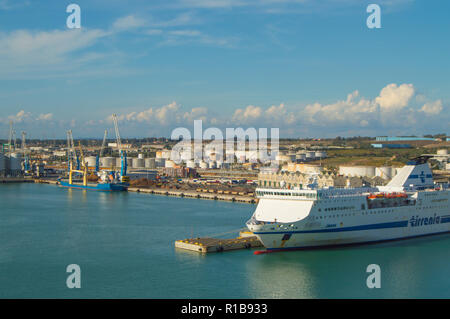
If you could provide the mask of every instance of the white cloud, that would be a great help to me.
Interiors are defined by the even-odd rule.
[[[117,19],[113,24],[113,29],[121,31],[137,28],[144,27],[147,23],[148,22],[144,19],[140,18],[133,15],[129,15]]]
[[[273,105],[267,109],[264,113],[266,120],[270,123],[278,123],[293,124],[296,120],[295,116],[291,111],[290,113],[284,103],[281,103],[279,106]]]
[[[53,114],[52,113],[48,113],[46,114],[40,114],[37,118],[37,120],[47,121],[52,119],[53,118]]]
[[[173,102],[160,108],[155,110],[155,116],[160,123],[160,124],[164,125],[168,125],[170,121],[174,120],[178,120],[177,110],[178,112],[179,108],[179,105],[175,102]]]
[[[151,25],[155,27],[173,27],[186,26],[186,25],[199,23],[199,19],[193,16],[193,14],[189,12],[185,12],[180,14],[174,18],[169,20],[162,21],[158,21],[153,19],[151,19],[150,24]]]
[[[420,110],[420,111],[425,113],[428,115],[436,115],[440,113],[443,109],[443,105],[441,100],[435,100],[437,101],[425,103]]]
[[[188,112],[184,113],[183,118],[187,123],[193,123],[194,120],[201,120],[204,122],[208,121],[207,120],[207,117],[208,109],[204,107],[195,107],[197,108],[192,108],[190,112]]]
[[[39,116],[34,116],[32,112],[29,112],[24,110],[20,110],[20,111],[13,115],[10,115],[3,119],[0,118],[0,122],[7,123],[11,121],[14,123],[25,123],[29,124],[31,123],[35,123],[38,121],[49,121],[53,119],[53,115],[52,113],[42,114],[37,115]]]
[[[176,102],[172,102],[159,108],[155,108],[151,107],[143,111],[138,112],[134,111],[126,114],[119,115],[117,116],[118,120],[123,121],[135,122],[144,123],[151,123],[166,126],[171,124],[178,123],[183,116],[182,112],[180,110],[180,106]],[[112,116],[110,116],[106,119],[111,123],[112,121]]]
[[[31,120],[32,117],[30,112],[27,112],[23,110],[20,110],[17,114],[8,116],[7,122],[12,121],[15,123],[19,123]]]
[[[168,31],[169,35],[183,36],[187,36],[192,37],[203,35],[202,34],[200,31],[196,30],[177,30],[173,31]]]
[[[390,84],[381,90],[378,96],[371,98],[362,97],[358,91],[352,92],[344,99],[329,103],[314,102],[303,106],[287,105],[283,103],[264,107],[253,105],[235,109],[224,115],[211,114],[208,107],[183,108],[176,101],[165,105],[138,110],[131,110],[118,116],[119,120],[125,122],[124,127],[125,132],[132,130],[139,136],[162,136],[170,134],[170,130],[179,126],[191,128],[194,120],[203,120],[204,128],[211,126],[223,128],[228,127],[254,127],[259,128],[279,127],[282,135],[290,134],[294,136],[300,132],[305,136],[316,136],[362,134],[401,134],[412,133],[417,134],[418,130],[424,129],[423,133],[430,133],[430,128],[437,129],[448,123],[448,112],[443,112],[445,106],[442,100],[429,101],[424,95],[418,99],[426,101],[419,104],[415,96],[411,97],[401,90],[405,85]],[[10,119],[16,123],[33,124],[42,127],[42,121],[49,121],[44,124],[55,124],[53,113],[44,113],[36,115],[21,109],[16,114],[0,119],[0,123],[7,124]],[[83,129],[82,125],[74,120],[66,121],[58,126],[65,129],[69,127]],[[106,124],[102,120],[82,124],[92,127],[96,126],[100,127]],[[380,97],[391,103],[389,107],[380,107]],[[386,87],[392,91],[386,94]],[[107,122],[112,123],[111,116]],[[407,88],[413,87],[410,83]],[[406,106],[405,101],[409,102]]]
[[[233,115],[233,121],[237,122],[238,123],[250,123],[260,118],[263,112],[261,107],[250,105],[243,109],[236,109]]]
[[[163,33],[163,30],[159,29],[149,29],[145,31],[144,34],[149,35],[159,35]]]
[[[301,116],[311,123],[327,125],[331,123],[339,124],[340,123],[350,123],[358,125],[367,126],[370,120],[376,118],[377,110],[376,104],[372,101],[364,98],[360,98],[358,90],[348,94],[348,95],[346,100],[336,101],[338,102],[323,105],[317,102],[306,106],[303,113]]]
[[[415,90],[412,84],[403,84],[399,86],[393,83],[388,85],[382,89],[379,96],[375,100],[380,106],[384,110],[398,110],[403,108],[408,105],[409,101],[414,96]]]
[[[24,75],[35,76],[41,71],[46,74],[50,74],[54,72],[58,74],[74,71],[79,71],[80,66],[84,65],[105,57],[101,54],[86,53],[82,51],[93,46],[102,38],[110,34],[102,30],[75,29],[71,30],[36,31],[20,30],[9,32],[0,32],[0,62],[1,76],[6,78],[19,77]]]

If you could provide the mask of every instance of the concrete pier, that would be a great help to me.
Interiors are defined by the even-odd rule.
[[[256,199],[251,196],[246,196],[234,194],[219,194],[206,192],[192,191],[165,189],[145,188],[129,187],[127,191],[134,192],[147,193],[152,194],[169,196],[173,196],[193,198],[202,199],[219,200],[248,203],[252,204],[256,203]]]
[[[192,198],[200,199],[219,200],[235,202],[239,202],[251,204],[255,204],[258,200],[253,197],[253,195],[241,195],[236,192],[229,192],[228,194],[191,190],[180,190],[172,189],[154,188],[150,188],[128,187],[128,192],[135,192],[153,194],[157,195],[172,196]],[[53,184],[57,185],[59,183],[55,180],[45,179],[30,179],[26,181],[37,183]],[[22,182],[25,180],[22,179],[15,182]],[[0,183],[2,182],[0,179]]]
[[[262,247],[262,243],[251,233],[241,233],[239,237],[230,239],[222,239],[205,237],[203,238],[192,238],[183,240],[179,240],[175,242],[175,247],[181,249],[199,252],[200,253],[209,253],[218,252],[241,249],[247,249],[257,247]]]
[[[0,177],[0,183],[16,183],[33,182],[33,180],[32,178],[18,177]]]

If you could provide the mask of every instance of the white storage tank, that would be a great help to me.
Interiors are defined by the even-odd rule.
[[[170,159],[171,155],[171,150],[162,150],[161,153],[161,157],[165,159]]]
[[[229,169],[231,166],[231,164],[226,162],[224,162],[221,164],[221,168],[224,169]]]
[[[446,149],[441,149],[437,151],[437,155],[448,155],[448,150]]]
[[[171,168],[175,167],[175,162],[171,160],[166,160],[165,163],[165,167],[167,168]]]
[[[156,166],[159,167],[165,167],[165,164],[166,160],[162,158],[156,158]]]
[[[277,160],[275,161],[282,162],[290,162],[291,159],[290,156],[286,155],[282,155],[280,154],[278,155],[277,155],[275,159]]]
[[[89,156],[84,160],[86,160],[88,167],[95,167],[96,165],[96,157],[94,156]]]
[[[395,174],[395,169],[394,169],[391,167],[377,167],[376,170],[376,176],[378,176],[384,179],[392,179],[392,178]]]
[[[315,157],[318,158],[325,158],[327,157],[327,153],[324,151],[319,151],[315,152]]]
[[[314,159],[315,157],[315,152],[313,151],[309,151],[307,152],[306,153],[306,159]]]
[[[22,155],[19,153],[12,153],[10,156],[9,165],[9,169],[12,171],[18,171],[22,170]]]
[[[144,159],[144,155],[142,154],[138,154],[138,159]]]
[[[192,159],[193,158],[192,153],[191,151],[183,151],[182,153],[181,151],[180,157],[181,155],[181,160],[183,161],[187,161]]]
[[[206,162],[202,161],[199,163],[200,168],[203,169],[207,169],[208,168],[208,164]]]
[[[376,173],[376,168],[373,166],[340,166],[339,170],[339,174],[347,176],[353,176],[364,177],[362,176],[369,177],[374,177]]]
[[[154,158],[146,158],[144,164],[145,168],[149,168],[154,169],[156,168],[156,159]]]
[[[189,168],[196,168],[196,166],[195,161],[191,160],[188,160],[186,163],[186,167]]]
[[[217,157],[216,153],[212,152],[208,155],[210,160],[211,161],[216,161]]]
[[[218,166],[216,166],[216,162],[214,161],[210,161],[209,163],[209,167],[210,169],[214,169]]]
[[[132,167],[135,168],[144,168],[145,166],[145,160],[142,158],[132,158]]]
[[[296,159],[296,154],[292,153],[289,153],[285,155],[289,157],[289,161],[295,161]]]
[[[101,167],[104,167],[109,168],[115,166],[115,158],[113,157],[103,157],[100,159],[100,163]]]
[[[5,158],[4,154],[0,153],[0,174],[6,170],[6,156]]]
[[[117,167],[121,167],[121,159],[122,158],[118,157],[116,158],[115,159],[115,164],[116,162],[115,166]]]
[[[132,167],[133,162],[132,158],[127,157],[127,167]]]

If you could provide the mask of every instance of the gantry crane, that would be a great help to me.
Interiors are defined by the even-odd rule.
[[[97,154],[96,161],[95,172],[97,172],[97,174],[100,170],[100,158],[102,157],[104,150],[106,142],[107,134],[107,130],[105,130],[103,139],[101,148],[98,155]]]
[[[83,186],[87,186],[88,166],[84,159],[84,156],[81,144],[81,142],[79,142],[80,155],[81,159],[82,169],[78,169],[74,170],[72,167],[72,162],[70,162],[69,171],[69,184],[72,185],[73,183],[73,174],[74,172],[79,173],[81,173],[83,177]]]
[[[127,176],[126,177],[127,171],[127,156],[126,151],[122,149],[122,147],[120,135],[118,125],[117,115],[113,114],[112,116],[113,118],[115,129],[117,148],[118,148],[121,160],[121,170],[120,174],[122,183],[123,182],[125,182],[129,180]]]
[[[23,154],[24,158],[24,169],[25,173],[29,173],[30,169],[29,160],[26,149],[26,132],[24,131],[22,131],[22,141],[21,150]]]
[[[8,154],[10,157],[13,151],[14,151],[15,145],[15,131],[13,125],[13,121],[10,121],[9,124],[9,132],[8,147]],[[13,140],[14,142],[14,149],[13,146]]]
[[[76,152],[73,139],[72,131],[68,129],[67,134],[67,143],[68,169],[70,173],[70,169],[72,165],[73,167],[73,161],[76,160],[76,169],[79,170],[80,170],[80,160],[77,153]]]

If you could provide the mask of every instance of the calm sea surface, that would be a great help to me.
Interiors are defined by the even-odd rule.
[[[202,256],[196,253],[174,249],[174,241],[188,237],[217,234],[240,229],[255,210],[253,205],[132,193],[108,193],[65,189],[50,185],[26,184],[0,185],[0,298],[313,298],[450,298],[450,235],[442,235],[382,244],[343,248],[277,253],[255,256],[250,249]],[[77,263],[81,268],[81,289],[68,289],[66,285],[66,266]],[[366,266],[377,263],[381,268],[381,289],[368,289],[366,285]]]

